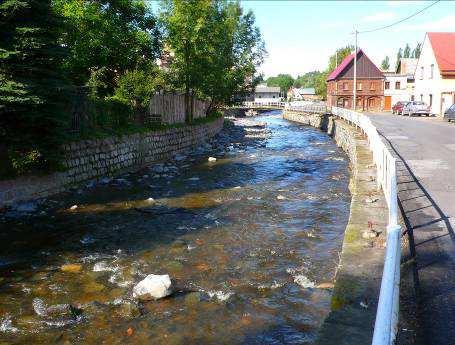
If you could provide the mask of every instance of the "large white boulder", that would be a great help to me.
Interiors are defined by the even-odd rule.
[[[143,300],[158,299],[168,296],[172,293],[171,285],[172,285],[169,275],[157,275],[151,274],[137,284],[133,289],[133,297],[139,299]]]

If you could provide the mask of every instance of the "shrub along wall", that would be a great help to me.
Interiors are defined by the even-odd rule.
[[[17,202],[36,198],[45,197],[65,190],[69,187],[84,181],[108,175],[112,175],[128,168],[139,167],[170,158],[185,149],[194,146],[215,135],[221,130],[224,120],[222,116],[209,122],[201,124],[172,128],[156,131],[95,140],[85,140],[65,146],[66,157],[65,164],[67,171],[59,172],[44,176],[25,176],[12,180],[0,181],[0,207]]]

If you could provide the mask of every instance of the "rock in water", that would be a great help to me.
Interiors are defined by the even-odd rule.
[[[169,275],[157,275],[151,274],[137,284],[133,289],[133,297],[139,299],[143,300],[158,299],[168,296],[172,293],[171,285],[172,285]]]
[[[215,162],[217,159],[214,157],[209,157],[208,160],[210,162]]]

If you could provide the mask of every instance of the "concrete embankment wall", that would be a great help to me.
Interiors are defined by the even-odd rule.
[[[342,345],[371,344],[381,280],[385,247],[385,230],[388,212],[386,203],[382,193],[377,189],[375,177],[376,173],[366,139],[359,130],[342,120],[334,118],[328,114],[321,115],[290,112],[284,112],[283,117],[289,120],[309,125],[327,132],[348,155],[351,162],[351,176],[350,187],[351,195],[350,216],[345,232],[340,259],[335,278],[331,304],[331,311],[321,326],[317,342],[321,345],[328,345],[333,344]]]
[[[170,158],[174,155],[188,148],[196,145],[218,133],[222,129],[224,118],[219,118],[207,123],[144,133],[94,140],[86,140],[65,145],[66,159],[64,163],[67,169],[63,172],[59,172],[44,176],[26,176],[11,180],[0,181],[0,207],[17,202],[48,196],[65,190],[69,187],[85,181],[118,173],[125,169],[139,167]]]

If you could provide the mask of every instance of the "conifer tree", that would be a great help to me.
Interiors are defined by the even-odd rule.
[[[59,67],[66,51],[58,42],[61,25],[60,19],[52,11],[51,0],[3,0],[0,4],[0,154],[1,165],[0,176],[4,177],[40,169],[55,169],[59,164],[60,154],[59,149],[64,139],[67,117],[63,107],[67,100],[68,87]]]

